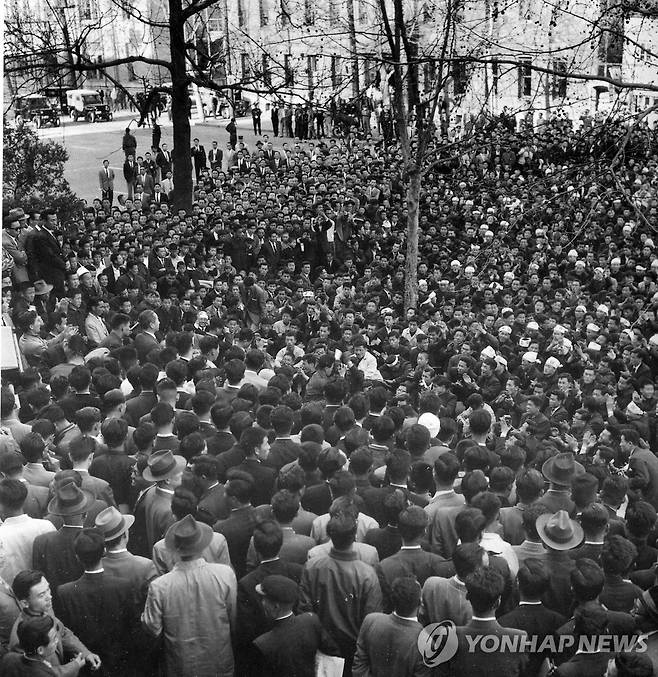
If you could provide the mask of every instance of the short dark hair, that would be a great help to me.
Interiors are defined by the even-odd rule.
[[[343,514],[331,517],[327,525],[327,533],[336,549],[343,550],[350,546],[354,541],[356,536],[357,524],[356,519],[343,513]]]
[[[447,452],[437,458],[434,464],[434,472],[439,482],[444,485],[451,484],[454,482],[458,475],[460,470],[460,463],[456,456],[453,453]]]
[[[41,582],[45,577],[44,573],[39,570],[29,569],[27,570],[23,570],[17,573],[12,583],[12,590],[17,599],[20,601],[26,600],[29,596],[30,592],[33,587]]]
[[[266,520],[257,524],[254,530],[253,535],[254,548],[262,559],[270,559],[275,557],[279,554],[283,541],[283,534],[280,526],[275,520]]]
[[[486,522],[484,516],[480,510],[476,508],[468,507],[462,510],[456,515],[455,522],[455,531],[459,539],[464,543],[477,541],[485,526]]]
[[[197,515],[198,499],[194,492],[187,488],[179,485],[174,491],[171,503],[171,512],[179,521],[188,515],[192,515],[195,519]]]
[[[466,578],[465,582],[467,590],[467,598],[470,602],[473,609],[473,615],[479,615],[493,608],[502,595],[504,588],[504,581],[503,576],[494,569],[489,567],[482,567],[477,569]]]
[[[548,588],[550,581],[550,577],[549,572],[545,564],[542,560],[533,558],[526,558],[520,567],[518,573],[518,581],[521,594],[528,598],[537,599],[541,597]]]
[[[26,434],[20,443],[20,450],[27,462],[35,463],[41,461],[43,457],[43,453],[45,449],[45,443],[43,437],[38,433],[33,431]]]
[[[390,597],[393,608],[396,614],[403,617],[409,617],[414,615],[420,604],[421,592],[421,587],[415,576],[408,576],[395,578],[391,585]]]
[[[69,456],[74,463],[80,462],[86,459],[96,451],[97,443],[94,438],[86,436],[78,435],[70,441],[68,451]]]
[[[609,535],[604,542],[601,554],[601,563],[604,573],[624,575],[628,573],[636,560],[638,553],[636,546],[629,540],[620,535]]]
[[[483,565],[483,559],[485,551],[478,543],[473,542],[471,543],[463,543],[456,546],[452,558],[456,573],[460,580],[464,580],[477,569]]]
[[[292,522],[298,512],[300,503],[298,496],[286,490],[280,490],[272,497],[271,501],[272,513],[277,522],[285,524]]]
[[[472,433],[478,435],[482,435],[488,432],[491,427],[492,421],[491,415],[486,409],[479,409],[472,412],[469,417],[469,425]]]
[[[0,481],[0,504],[12,512],[20,510],[23,506],[27,497],[28,492],[26,484],[20,480],[12,479],[4,479]]]
[[[227,473],[226,494],[228,497],[232,497],[244,504],[248,503],[252,497],[254,489],[254,482],[252,476],[245,472],[231,468]]]
[[[570,573],[570,578],[571,586],[574,597],[577,602],[583,602],[592,601],[596,599],[602,591],[604,584],[604,574],[602,568],[595,562],[588,558],[581,558],[576,560],[575,566]]]
[[[290,407],[283,405],[279,405],[274,408],[270,417],[271,424],[276,434],[285,434],[291,431],[293,424],[293,411]]]
[[[102,558],[105,550],[105,540],[103,535],[98,529],[92,528],[85,528],[76,538],[74,544],[74,551],[77,558],[85,568],[89,568],[98,564]]]
[[[19,622],[17,629],[17,634],[21,649],[29,656],[36,654],[39,647],[43,647],[49,644],[49,634],[54,625],[54,618],[46,613],[40,616],[27,616]]]
[[[516,480],[516,488],[517,494],[521,502],[528,504],[536,500],[540,495],[544,487],[544,480],[542,475],[538,470],[527,468],[522,471],[518,476]]]
[[[105,441],[110,448],[114,448],[118,447],[125,442],[128,432],[128,424],[124,419],[116,418],[107,419],[102,423],[101,432]]]

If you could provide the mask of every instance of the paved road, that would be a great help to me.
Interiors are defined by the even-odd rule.
[[[115,195],[126,191],[122,175],[122,167],[124,159],[121,144],[124,129],[135,116],[121,111],[112,122],[89,123],[85,122],[75,122],[62,118],[62,125],[57,128],[46,127],[39,131],[40,138],[56,140],[67,148],[70,156],[65,168],[65,177],[69,182],[74,192],[88,201],[100,196],[98,185],[98,173],[104,159],[108,159],[116,174]],[[217,140],[221,149],[225,148],[228,137],[225,127],[228,120],[208,118],[205,123],[195,123],[191,130],[192,138],[198,137],[208,151],[212,140]],[[253,149],[257,139],[253,132],[250,116],[237,119],[238,133],[243,136],[246,146]],[[136,129],[136,122],[130,125],[137,140],[137,151],[139,155],[150,149],[151,141],[151,128]],[[173,130],[170,122],[161,117],[160,123],[162,127],[162,141],[167,143],[170,149],[173,147]],[[263,133],[269,133],[275,147],[279,146],[278,139],[272,138],[269,114],[263,114],[262,119]]]

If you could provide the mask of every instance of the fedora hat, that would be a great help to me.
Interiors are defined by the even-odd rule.
[[[575,461],[574,453],[568,452],[565,453],[560,453],[552,457],[545,461],[542,467],[542,473],[547,480],[552,483],[564,486],[569,486],[573,477],[585,473],[583,465]]]
[[[542,541],[551,548],[555,550],[568,550],[580,544],[583,538],[583,529],[579,523],[569,518],[567,511],[561,510],[554,514],[547,513],[539,516],[536,522],[536,529]]]
[[[176,552],[183,556],[188,555],[200,554],[210,543],[213,537],[213,529],[208,525],[196,521],[191,515],[187,515],[181,520],[172,525],[167,531],[165,535],[165,545],[168,550]]]
[[[160,450],[153,453],[148,459],[148,464],[142,474],[147,481],[156,482],[168,479],[176,475],[184,469],[187,463],[185,458],[178,455],[174,455],[171,450]]]
[[[54,287],[42,279],[40,279],[34,282],[35,295],[39,296],[40,295],[44,295],[52,291]]]
[[[111,506],[99,512],[95,519],[95,525],[103,534],[105,541],[110,541],[115,539],[127,532],[131,528],[135,521],[135,517],[131,515],[121,513],[116,507]]]
[[[54,515],[63,516],[69,516],[84,514],[94,502],[95,498],[90,492],[82,490],[72,480],[59,483],[55,485],[55,497],[48,503],[48,512]]]

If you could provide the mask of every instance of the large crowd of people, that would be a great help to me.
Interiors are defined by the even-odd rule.
[[[577,128],[563,115],[517,130],[512,117],[475,122],[459,142],[436,141],[423,180],[419,212],[418,304],[405,308],[406,201],[402,152],[394,138],[352,130],[345,137],[273,144],[266,133],[252,150],[240,140],[210,155],[196,142],[193,208],[175,209],[163,187],[172,162],[166,148],[143,154],[129,141],[126,160],[145,181],[118,199],[107,190],[73,223],[62,223],[54,210],[3,212],[2,323],[14,329],[25,369],[3,374],[0,407],[0,674],[200,677],[481,675],[650,677],[658,667],[658,396],[655,389],[658,370],[658,137],[649,126],[587,120]],[[511,650],[521,639],[532,650]]]

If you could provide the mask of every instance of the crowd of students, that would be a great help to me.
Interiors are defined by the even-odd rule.
[[[313,675],[339,657],[344,675],[555,675],[649,677],[658,665],[658,590],[656,586],[658,485],[656,373],[658,369],[657,136],[647,125],[589,124],[577,129],[563,116],[534,129],[513,130],[505,118],[476,127],[460,143],[434,146],[435,160],[422,181],[417,308],[404,306],[407,207],[400,146],[364,133],[274,148],[266,136],[252,153],[240,142],[228,166],[199,167],[192,210],[177,210],[167,203],[96,200],[76,223],[60,223],[57,214],[9,210],[4,214],[2,320],[16,332],[26,368],[3,379],[0,407],[0,638],[2,675]],[[456,624],[454,651],[441,657],[422,627],[448,620]],[[533,651],[488,651],[478,635],[534,640]]]

